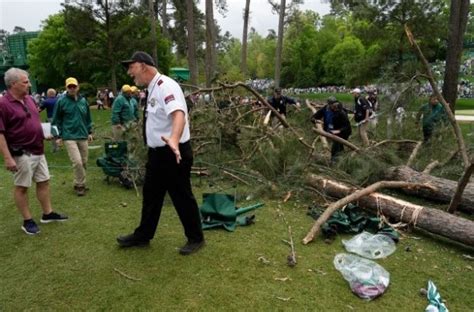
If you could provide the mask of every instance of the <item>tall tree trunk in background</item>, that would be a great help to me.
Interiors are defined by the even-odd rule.
[[[250,10],[249,9],[250,4],[250,0],[246,0],[246,3],[244,11],[244,21],[243,30],[242,45],[241,66],[241,71],[244,77],[246,77],[247,73],[247,48],[248,44],[247,40],[248,34],[248,27]]]
[[[198,72],[196,56],[195,38],[194,25],[194,0],[186,0],[187,20],[187,52],[188,64],[190,72],[190,81],[192,85],[197,85]]]
[[[152,0],[148,0],[148,6],[150,22],[151,34],[151,53],[156,65],[158,65],[157,48],[157,35],[156,30],[157,26],[156,19],[156,14],[154,8],[154,1]]]
[[[168,22],[167,7],[167,0],[162,0],[162,4],[161,13],[160,15],[162,23],[162,27],[161,29],[163,37],[167,39],[170,39],[169,30],[168,31],[168,26],[169,20]]]
[[[278,36],[277,41],[276,52],[275,75],[275,87],[280,87],[281,75],[282,56],[283,42],[284,23],[286,4],[286,0],[281,0],[279,14]]]
[[[107,58],[109,62],[111,78],[110,82],[112,90],[115,95],[117,94],[117,86],[116,69],[115,62],[113,56],[113,44],[111,35],[110,18],[110,9],[108,0],[106,0],[100,5],[103,5],[104,10],[105,14],[105,28],[107,40]]]
[[[216,56],[215,47],[216,43],[214,15],[213,0],[206,0],[205,4],[206,26],[206,42],[205,69],[206,83],[206,87],[211,87],[211,83],[214,77],[216,62]]]
[[[451,0],[450,10],[449,27],[446,61],[443,90],[442,89],[443,96],[450,105],[452,111],[455,112],[455,105],[457,98],[457,89],[463,45],[463,39],[468,19],[470,0]]]

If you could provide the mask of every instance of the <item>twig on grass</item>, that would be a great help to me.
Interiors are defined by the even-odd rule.
[[[131,280],[136,281],[141,281],[141,279],[140,278],[136,278],[129,275],[123,272],[116,268],[114,268],[114,272],[115,271],[124,277]]]

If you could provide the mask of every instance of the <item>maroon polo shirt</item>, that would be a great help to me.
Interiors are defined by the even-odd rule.
[[[20,148],[35,155],[40,155],[44,154],[44,145],[43,143],[44,137],[41,125],[40,116],[34,101],[29,95],[25,97],[24,104],[17,100],[8,92],[4,96],[0,98],[0,131],[4,136],[9,147]]]

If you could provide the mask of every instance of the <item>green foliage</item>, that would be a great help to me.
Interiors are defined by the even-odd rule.
[[[358,75],[359,68],[358,67],[358,60],[364,57],[365,51],[364,47],[359,39],[351,36],[343,38],[343,41],[334,46],[323,58],[323,63],[326,74],[325,82],[329,84],[336,84],[342,81],[347,85],[354,85],[358,83],[360,78]]]
[[[44,28],[38,38],[32,41],[29,50],[29,60],[32,72],[42,85],[59,86],[63,84],[64,77],[71,76],[77,77],[81,82],[88,82],[97,86],[109,86],[114,76],[118,85],[130,83],[129,79],[119,60],[127,59],[136,50],[150,51],[152,41],[150,37],[150,27],[147,17],[146,12],[139,7],[125,6],[110,8],[108,12],[101,6],[96,7],[87,5],[77,6],[67,5],[62,12],[52,16],[45,21]],[[159,67],[162,72],[168,72],[171,62],[170,43],[159,35],[157,39],[158,49]]]
[[[255,32],[249,34],[248,49],[248,70],[250,78],[257,78],[274,77],[274,66],[276,43],[276,38],[264,38]]]
[[[317,24],[318,16],[308,11],[306,14],[296,15],[295,20],[288,29],[285,36],[287,43],[284,48],[284,62],[282,65],[282,85],[286,86],[309,87],[314,86],[318,78],[317,73],[319,48],[317,38],[317,32],[315,25]]]
[[[73,51],[72,39],[71,35],[66,29],[64,16],[61,12],[57,14],[52,15],[44,22],[44,26],[42,31],[37,38],[30,41],[28,48],[28,61],[31,73],[40,83],[52,87],[57,88],[64,85],[65,76],[72,75],[71,66],[71,58],[70,56]]]
[[[244,80],[244,78],[240,68],[241,52],[242,47],[240,41],[235,39],[230,39],[225,45],[223,52],[219,54],[219,58],[218,63],[219,73],[218,78],[222,81],[240,81]]]

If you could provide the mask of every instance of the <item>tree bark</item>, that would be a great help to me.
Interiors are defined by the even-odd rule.
[[[401,181],[407,181],[415,183],[426,183],[435,187],[438,191],[434,191],[427,189],[421,189],[417,190],[405,189],[402,190],[404,193],[443,203],[450,203],[450,202],[456,191],[458,182],[437,177],[416,171],[406,166],[400,166],[389,168],[385,178],[387,179]],[[468,183],[465,188],[458,209],[464,212],[474,214],[474,183]]]
[[[205,56],[206,60],[205,67],[206,83],[206,87],[210,87],[212,81],[214,77],[215,69],[215,41],[216,43],[215,34],[214,9],[213,8],[213,0],[206,0],[205,4],[206,18],[206,52]]]
[[[190,81],[192,85],[197,85],[198,77],[198,72],[196,54],[195,40],[194,21],[194,0],[186,0],[186,6],[187,14],[186,12],[187,20],[187,54],[188,64],[190,72]]]
[[[170,37],[168,28],[168,24],[167,5],[167,0],[162,0],[162,5],[161,12],[160,17],[161,15],[162,26],[161,31],[164,38],[169,39]]]
[[[334,141],[336,141],[348,147],[356,152],[361,152],[361,149],[355,145],[348,141],[335,135],[320,129],[316,128],[312,128],[314,132],[318,133],[320,135],[328,138]]]
[[[314,237],[318,235],[320,230],[322,226],[330,217],[335,211],[339,209],[352,202],[357,201],[361,198],[368,195],[373,193],[377,190],[381,188],[402,188],[419,187],[420,185],[411,183],[395,181],[379,181],[363,189],[357,190],[351,194],[350,192],[343,196],[338,196],[343,198],[331,204],[324,212],[316,221],[313,225],[311,229],[303,240],[303,244],[306,244],[314,240]],[[310,185],[314,186],[313,178],[314,179],[318,180],[318,176],[310,176]]]
[[[408,160],[406,165],[410,167],[414,161],[423,142],[421,141],[419,141],[415,146]]]
[[[249,9],[250,5],[250,0],[246,0],[246,4],[245,6],[243,19],[244,19],[242,43],[241,67],[241,70],[244,77],[246,77],[247,73],[247,49],[248,43],[247,39],[248,35],[248,27],[250,11]]]
[[[467,185],[474,170],[474,163],[471,163],[471,164],[465,171],[463,175],[459,181],[454,195],[447,210],[450,213],[454,213],[459,205],[461,201],[464,190]]]
[[[450,10],[448,39],[447,48],[445,72],[443,88],[442,92],[444,97],[449,104],[452,111],[454,112],[457,98],[457,90],[460,66],[463,47],[463,40],[468,20],[470,1],[468,0],[451,0]]]
[[[278,33],[276,51],[275,74],[275,87],[280,87],[281,75],[282,54],[283,46],[284,24],[285,13],[286,7],[286,0],[281,0],[280,5],[279,16]]]
[[[152,43],[151,50],[152,56],[154,61],[156,65],[158,65],[157,46],[157,34],[156,30],[157,26],[156,15],[154,8],[154,1],[152,0],[148,0],[148,6],[150,22],[150,26],[151,32],[150,30],[151,38],[151,45]]]
[[[374,193],[359,198],[358,203],[360,207],[370,210],[374,212],[380,211],[384,216],[409,224],[434,234],[439,235],[474,248],[474,222],[463,218],[452,215],[443,211],[418,205],[393,197],[379,193]],[[358,189],[327,179],[320,176],[312,175],[308,179],[308,184],[317,189],[323,191],[330,196],[338,198],[345,197]]]

